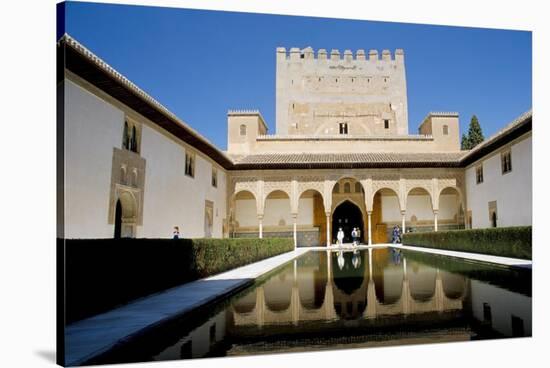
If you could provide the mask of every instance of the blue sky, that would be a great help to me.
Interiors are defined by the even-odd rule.
[[[346,20],[168,8],[69,2],[65,9],[65,30],[83,44],[222,149],[226,148],[226,113],[228,109],[259,109],[267,121],[270,133],[275,133],[275,47],[307,47],[344,50],[371,49],[404,49],[407,75],[409,119],[409,133],[416,133],[419,124],[429,111],[456,111],[460,113],[461,132],[467,131],[470,117],[477,114],[486,138],[532,106],[532,37],[531,32],[397,23]],[[64,31],[60,27],[58,37]]]

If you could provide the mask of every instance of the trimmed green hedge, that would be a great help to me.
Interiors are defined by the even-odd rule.
[[[293,250],[293,239],[268,238],[264,239],[84,239],[58,240],[58,267],[65,267],[64,273],[60,272],[61,289],[65,288],[65,321],[69,323],[106,311],[135,299],[172,287],[229,270],[267,258]]]
[[[480,229],[456,230],[432,232],[414,233],[407,233],[403,234],[403,244],[440,249],[478,253],[517,258],[524,259],[532,259],[532,226],[524,227],[511,227]]]

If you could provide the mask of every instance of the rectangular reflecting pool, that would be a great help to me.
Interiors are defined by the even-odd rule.
[[[87,363],[93,364],[165,360],[346,348],[446,342],[531,336],[531,269],[510,268],[419,252],[398,250],[393,248],[377,248],[366,250],[344,251],[311,251],[257,280],[250,286],[233,295],[133,339]]]

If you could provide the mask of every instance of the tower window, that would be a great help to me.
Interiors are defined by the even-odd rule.
[[[449,133],[449,129],[448,125],[443,125],[443,135],[448,135]]]
[[[384,129],[389,129],[389,123],[390,125],[389,119],[384,119]]]
[[[347,123],[340,123],[339,126],[339,133],[342,134],[348,134],[348,127]]]
[[[241,126],[240,124],[240,135],[242,136],[246,136],[247,130],[247,129],[246,125],[242,124]]]

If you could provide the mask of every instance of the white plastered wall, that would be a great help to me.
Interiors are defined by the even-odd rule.
[[[143,221],[144,225],[138,232],[138,237],[170,237],[174,226],[179,226],[181,237],[204,237],[205,205],[205,199],[214,202],[213,226],[212,237],[222,237],[222,223],[226,212],[225,205],[226,181],[225,172],[218,167],[218,188],[211,186],[212,163],[197,151],[192,149],[156,128],[149,126],[142,126],[141,154],[147,161],[145,184]],[[186,149],[190,150],[195,153],[195,174],[193,178],[184,174]]]
[[[491,226],[489,214],[489,202],[496,201],[497,205],[497,227],[532,225],[532,144],[531,133],[527,133],[510,144],[486,156],[466,169],[467,208],[472,212],[472,228],[486,228]],[[512,171],[502,175],[501,162],[501,152],[507,149],[511,149]],[[476,185],[476,176],[475,167],[482,163],[484,182]]]
[[[113,225],[108,224],[109,203],[113,147],[120,147],[122,142],[122,135],[124,120],[124,113],[66,78],[64,83],[65,91],[65,104],[64,108],[65,120],[64,128],[65,160],[65,238],[106,238],[113,237]]]
[[[116,101],[110,103],[90,90],[66,78],[65,82],[65,238],[111,238],[114,234],[114,225],[108,223],[109,202],[113,153],[113,147],[121,148],[123,127],[127,107]],[[167,238],[172,236],[173,226],[179,226],[182,237],[204,237],[205,200],[213,201],[214,205],[212,237],[222,237],[223,222],[226,212],[226,172],[195,149],[195,178],[185,177],[185,148],[190,149],[185,143],[165,132],[143,117],[137,121],[142,124],[140,155],[146,160],[146,171],[143,210],[143,226],[137,226],[136,237]],[[211,185],[212,164],[218,168],[218,188]]]

